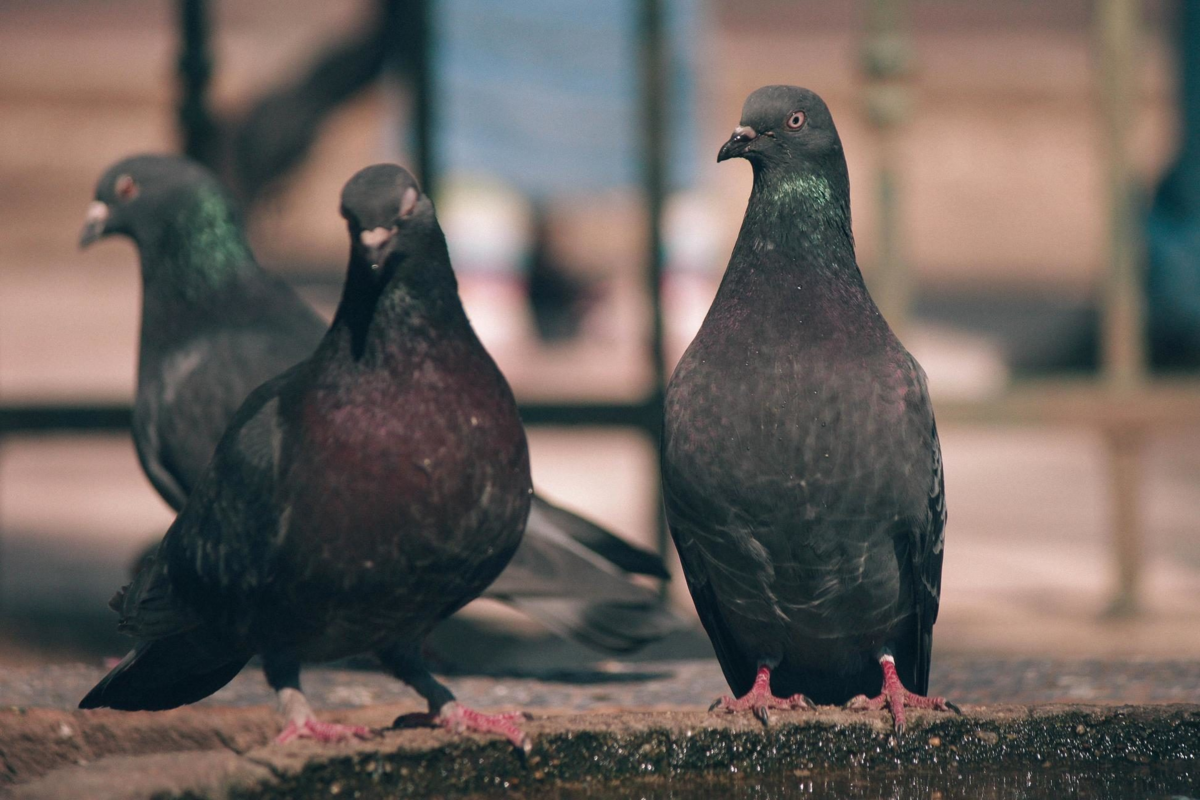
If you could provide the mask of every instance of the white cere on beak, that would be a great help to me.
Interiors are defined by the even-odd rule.
[[[107,220],[110,214],[110,210],[107,204],[99,201],[93,201],[88,206],[85,217],[85,222],[89,225],[100,224],[104,224]]]
[[[378,227],[373,229],[360,232],[360,241],[370,252],[374,252],[378,248],[384,244],[394,233],[394,229]],[[377,261],[371,264],[372,271],[378,271],[381,265]]]
[[[404,193],[401,200],[399,215],[402,218],[409,216],[414,210],[419,198],[419,194],[415,187],[408,187]]]
[[[757,138],[758,134],[752,126],[740,125],[733,130],[732,138],[744,140],[753,140]]]
[[[365,247],[372,248],[377,247],[381,245],[391,237],[393,232],[390,228],[378,227],[373,229],[362,231],[360,235],[360,240]]]

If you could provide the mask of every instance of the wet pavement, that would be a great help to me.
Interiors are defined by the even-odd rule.
[[[703,798],[711,797],[940,798],[1171,798],[1194,796],[1200,735],[1200,705],[1134,706],[964,706],[963,713],[915,712],[904,735],[897,738],[886,715],[826,708],[778,714],[766,730],[751,716],[672,710],[573,714],[548,709],[522,725],[534,743],[527,755],[495,737],[464,736],[423,728],[390,729],[390,721],[413,706],[402,704],[328,714],[338,721],[372,727],[372,739],[331,745],[303,741],[281,746],[270,742],[278,728],[267,709],[197,708],[138,715],[116,712],[0,711],[0,736],[7,775],[16,775],[15,798],[87,797],[91,800],[139,800],[143,798],[355,798],[520,796],[534,798],[608,797]]]

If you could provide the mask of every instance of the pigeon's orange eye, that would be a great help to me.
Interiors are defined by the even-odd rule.
[[[126,174],[118,177],[115,183],[115,192],[118,199],[123,202],[127,202],[133,199],[138,195],[139,189],[133,178]]]
[[[805,124],[806,116],[804,112],[798,110],[791,113],[786,120],[786,127],[791,130],[798,130]]]

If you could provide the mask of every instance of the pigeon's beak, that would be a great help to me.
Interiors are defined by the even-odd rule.
[[[93,201],[89,206],[85,218],[85,222],[80,236],[79,247],[85,248],[105,235],[110,212],[108,205],[99,201]]]
[[[386,260],[388,246],[395,232],[394,228],[377,227],[373,229],[362,231],[359,236],[363,253],[373,270],[378,270]]]
[[[400,199],[396,222],[389,227],[381,226],[359,232],[359,241],[363,255],[371,266],[373,271],[378,273],[395,248],[394,244],[396,236],[405,219],[413,214],[420,198],[420,192],[415,187],[408,187]]]
[[[717,157],[718,163],[731,158],[743,156],[749,144],[759,137],[757,133],[751,126],[740,125],[734,129],[730,138],[721,148]]]

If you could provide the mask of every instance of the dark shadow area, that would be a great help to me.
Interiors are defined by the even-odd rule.
[[[117,614],[106,606],[109,597],[129,579],[130,569],[143,548],[63,547],[51,543],[87,541],[83,533],[50,537],[11,529],[3,533],[5,581],[0,590],[0,652],[9,662],[76,661],[93,664],[128,651],[132,640],[116,632]],[[459,615],[443,622],[428,639],[426,648],[430,665],[443,674],[457,676],[517,677],[569,684],[638,682],[666,677],[662,670],[613,670],[601,668],[598,664],[658,662],[712,657],[711,647],[699,628],[677,632],[632,654],[606,655],[550,633],[527,634],[486,619]],[[378,663],[369,656],[338,663],[343,668],[378,670]],[[147,531],[146,542],[151,542],[154,536]]]

